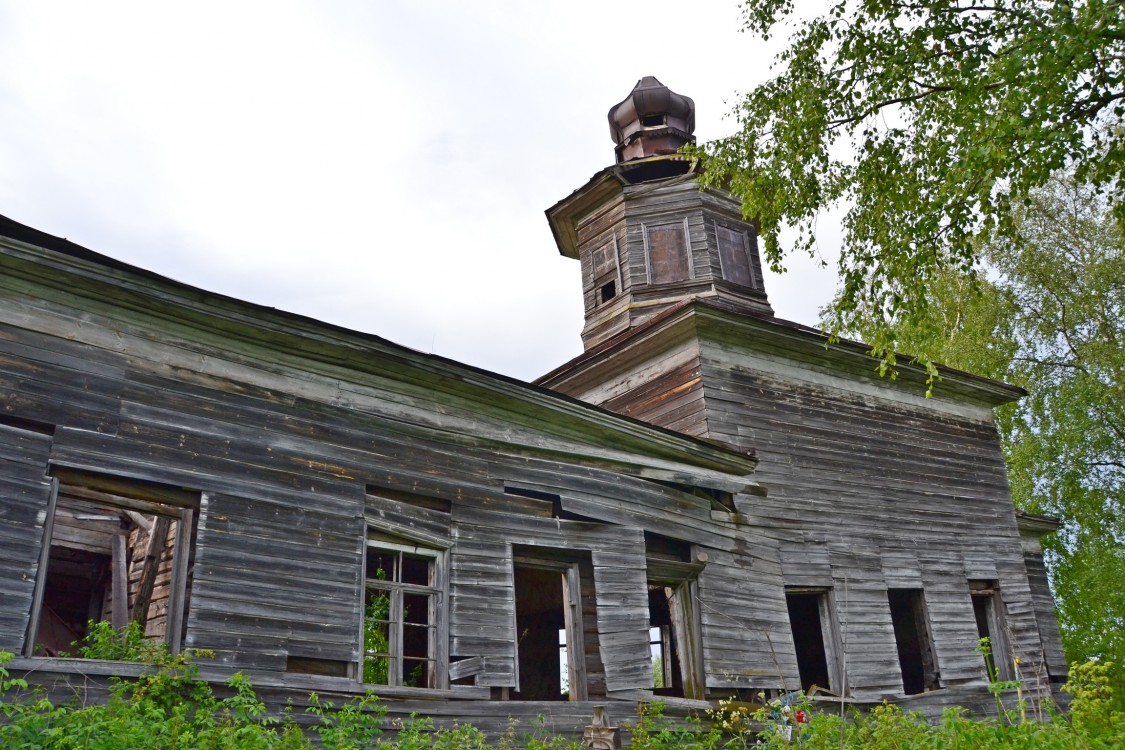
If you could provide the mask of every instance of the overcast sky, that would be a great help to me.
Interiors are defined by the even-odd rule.
[[[620,2],[385,1],[129,3],[0,0],[0,214],[182,282],[341,325],[522,379],[532,379],[580,353],[581,301],[578,263],[559,256],[543,212],[614,160],[605,113],[648,74],[696,101],[698,138],[706,141],[729,133],[735,125],[726,117],[739,92],[766,78],[775,48],[739,31],[739,6],[735,0]],[[812,324],[835,286],[835,272],[795,258],[786,277],[766,278],[770,300],[780,316]],[[833,263],[835,244],[827,231],[820,248]]]

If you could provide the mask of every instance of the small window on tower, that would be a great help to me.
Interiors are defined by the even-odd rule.
[[[600,290],[600,302],[605,303],[613,299],[616,295],[616,285],[614,281],[610,281],[603,285]]]
[[[592,287],[595,291],[594,305],[601,305],[613,299],[617,294],[620,277],[618,262],[618,248],[615,236],[610,236],[609,240],[592,252],[590,264]]]
[[[642,125],[646,127],[658,127],[666,124],[666,115],[662,114],[655,114],[651,115],[646,115],[642,116],[641,121]]]

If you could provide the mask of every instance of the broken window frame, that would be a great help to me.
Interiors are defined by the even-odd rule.
[[[788,609],[789,597],[804,596],[811,596],[816,598],[819,626],[829,685],[817,686],[830,693],[839,696],[846,695],[840,628],[836,616],[836,609],[833,589],[829,587],[816,587],[786,586],[785,591]],[[802,689],[807,691],[804,676],[799,672],[798,676],[801,681]],[[796,635],[794,632],[794,647],[797,651]],[[791,620],[790,627],[792,632],[793,628]]]
[[[664,694],[672,695],[668,679],[674,666],[667,657],[671,653],[673,641],[683,695],[679,697],[701,700],[705,699],[706,690],[702,643],[702,623],[699,609],[698,578],[705,566],[701,563],[683,562],[651,557],[646,559],[648,591],[663,587],[667,599],[671,622],[667,627],[670,632],[665,633],[662,626],[653,626],[651,606],[648,626],[662,628],[661,636],[663,668],[666,676]]]
[[[986,673],[990,680],[1005,681],[1015,679],[1007,630],[1006,610],[997,580],[968,580],[968,585],[979,638],[989,637],[991,654],[987,655],[981,653],[985,663]]]
[[[512,561],[513,585],[517,567],[559,573],[562,592],[564,627],[566,642],[567,660],[568,702],[588,701],[588,684],[586,668],[583,629],[580,561],[537,556],[532,552],[521,550],[513,552]],[[517,595],[513,612],[513,622],[518,636],[513,644],[515,692],[520,692],[520,642],[518,620],[520,607]],[[557,644],[561,649],[564,644]]]
[[[448,600],[448,548],[434,544],[429,540],[418,542],[394,530],[389,532],[382,524],[372,524],[369,519],[364,542],[359,644],[360,660],[357,666],[357,678],[360,683],[393,687],[416,687],[428,689],[446,689],[449,683],[448,664],[446,604]],[[367,653],[365,639],[368,622],[367,611],[369,594],[375,591],[385,592],[388,600],[387,629],[387,651]],[[391,579],[370,579],[367,574],[368,556],[374,550],[395,555],[396,564]],[[428,563],[428,586],[401,581],[403,554],[426,559]],[[419,657],[403,653],[405,629],[409,626],[427,629],[426,655]],[[426,597],[427,623],[422,625],[406,622],[405,597]],[[383,683],[364,683],[365,667],[369,658],[385,658],[387,662],[387,681]],[[428,664],[423,685],[404,686],[403,667],[408,660]]]
[[[136,516],[153,515],[153,529],[145,529],[149,540],[154,540],[153,530],[162,527],[161,520],[177,524],[169,568],[168,600],[162,641],[174,656],[182,650],[192,571],[189,563],[194,558],[196,537],[195,520],[205,497],[203,493],[143,479],[57,465],[51,465],[51,489],[44,521],[43,534],[35,586],[23,654],[35,658],[51,572],[52,546],[67,547],[63,544],[53,545],[60,496],[95,505],[129,518],[135,525],[143,527]],[[160,573],[160,562],[168,533],[166,529],[152,576],[143,568],[137,596],[146,589],[148,602],[143,613],[138,612],[136,597],[131,603],[127,553],[127,536],[119,531],[113,535],[110,554],[109,615],[107,620],[104,596],[96,621],[108,621],[120,631],[131,621],[143,621],[147,624],[152,603],[151,589]],[[155,546],[149,541],[145,552],[146,567]],[[129,604],[125,613],[115,605],[123,599]],[[91,602],[96,591],[90,590]]]
[[[923,588],[903,588],[893,587],[887,589],[888,607],[891,615],[893,634],[903,680],[904,694],[914,695],[941,689],[940,670]],[[913,600],[909,602],[914,626],[922,675],[922,690],[909,690],[907,684],[907,672],[904,651],[907,645],[900,638],[900,625],[906,624],[895,617],[895,608],[892,602],[892,596],[908,595]]]

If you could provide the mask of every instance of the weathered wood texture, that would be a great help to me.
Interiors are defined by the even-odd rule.
[[[719,547],[732,556],[713,555],[700,580],[708,685],[718,688],[731,684],[717,677],[724,662],[727,675],[742,671],[756,686],[794,685],[798,674],[782,587],[832,590],[848,693],[860,699],[904,696],[887,589],[922,589],[940,685],[983,685],[984,673],[968,580],[996,580],[1003,600],[1005,635],[1029,683],[1044,678],[1043,659],[1061,656],[1049,595],[1033,592],[1037,570],[1025,563],[989,403],[998,397],[986,384],[963,383],[952,377],[939,385],[936,398],[926,399],[918,383],[879,380],[856,352],[827,348],[818,336],[727,313],[701,315],[689,307],[640,336],[625,339],[545,378],[550,385],[618,411],[755,451],[761,461],[755,478],[769,493],[765,499],[744,495],[734,498],[740,512],[729,516],[736,534]],[[749,549],[770,558],[745,569]],[[719,612],[708,612],[707,598],[722,603]]]
[[[44,532],[43,526],[52,483],[45,472],[51,437],[34,431],[16,428],[0,423],[0,602],[0,650],[18,653],[22,651],[31,610]]]
[[[701,348],[709,436],[758,450],[760,482],[769,488],[769,501],[753,511],[766,521],[773,515],[779,523],[797,518],[806,537],[827,539],[843,634],[849,684],[858,692],[897,694],[902,688],[887,678],[896,674],[886,588],[924,587],[943,684],[955,684],[984,677],[967,580],[979,578],[997,579],[1005,601],[1012,648],[1033,669],[1043,658],[996,431],[986,409],[976,418],[943,406],[940,398],[925,402],[890,383],[872,383],[856,389],[845,378],[812,377],[793,368],[786,379],[781,351],[762,352],[730,342],[715,342]],[[794,557],[786,569],[791,580],[823,573],[822,563],[810,559],[806,573]]]
[[[586,320],[582,335],[588,349],[652,317],[690,294],[712,295],[744,308],[767,313],[771,311],[765,293],[756,236],[750,224],[743,219],[737,202],[721,193],[701,193],[692,179],[675,179],[664,182],[626,186],[576,223]],[[746,237],[743,264],[739,270],[722,268],[720,234],[725,231]],[[603,298],[607,246],[612,248],[617,261],[616,295],[610,299]]]
[[[198,498],[194,553],[187,564],[185,646],[216,652],[211,665],[316,689],[340,684],[341,679],[286,672],[292,664],[357,665],[361,658],[362,576],[367,526],[448,555],[448,596],[442,596],[439,634],[471,686],[433,693],[472,701],[517,684],[512,546],[583,559],[579,580],[587,692],[591,699],[626,699],[652,687],[644,531],[734,554],[741,532],[712,518],[708,501],[675,486],[640,478],[646,472],[687,485],[748,484],[753,462],[732,452],[651,428],[535,389],[403,350],[310,325],[289,332],[267,313],[219,300],[203,303],[162,282],[78,277],[66,280],[67,264],[40,272],[22,262],[0,274],[0,406],[12,421],[45,427],[39,431],[0,424],[0,485],[2,489],[0,647],[23,650],[53,471],[65,468],[183,488]],[[65,502],[59,535],[103,548],[91,519],[78,519]],[[174,522],[151,583],[154,603],[169,597]],[[130,533],[131,604],[141,591],[147,531]],[[520,709],[444,707],[449,716],[502,724]],[[585,725],[591,711],[559,705],[553,710]],[[505,492],[505,486],[530,489],[557,502]],[[384,690],[391,701],[421,694],[401,688]]]
[[[1064,681],[1068,674],[1067,662],[1061,646],[1061,635],[1041,549],[1037,541],[1028,547],[1025,539],[1024,561],[1029,577],[1029,582],[1035,614],[1045,658],[1046,677],[1051,681]]]

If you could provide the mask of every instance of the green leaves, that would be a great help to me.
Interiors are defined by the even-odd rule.
[[[695,149],[705,164],[705,184],[726,187],[741,200],[744,214],[759,221],[766,261],[776,270],[790,251],[812,251],[816,218],[827,208],[844,205],[846,236],[840,263],[843,286],[832,317],[845,326],[859,310],[867,317],[877,355],[892,363],[897,323],[915,324],[926,313],[936,278],[947,269],[967,270],[977,264],[981,237],[1011,230],[1013,206],[1065,166],[1073,164],[1079,180],[1108,189],[1111,207],[1125,218],[1122,196],[1125,149],[1121,122],[1125,60],[1125,9],[1120,2],[1097,0],[1057,3],[1044,0],[997,0],[969,4],[927,0],[907,4],[882,0],[826,2],[819,14],[795,22],[793,4],[785,0],[746,0],[744,16],[747,30],[767,36],[782,22],[796,25],[780,61],[781,74],[750,91],[735,111],[738,133]]]
[[[893,323],[893,341],[905,348],[925,352],[948,365],[1024,386],[1030,393],[1022,402],[998,410],[997,420],[1006,455],[1012,496],[1020,509],[1062,518],[1062,530],[1044,540],[1068,660],[1098,658],[1125,665],[1125,235],[1113,216],[1110,201],[1091,186],[1053,177],[1047,184],[1011,206],[1007,228],[974,245],[984,270],[939,269],[927,290],[929,303],[921,315]],[[828,324],[861,336],[879,336],[881,328],[875,312],[860,306],[842,315],[836,307]],[[1125,693],[1125,669],[1117,665],[1112,674]]]

